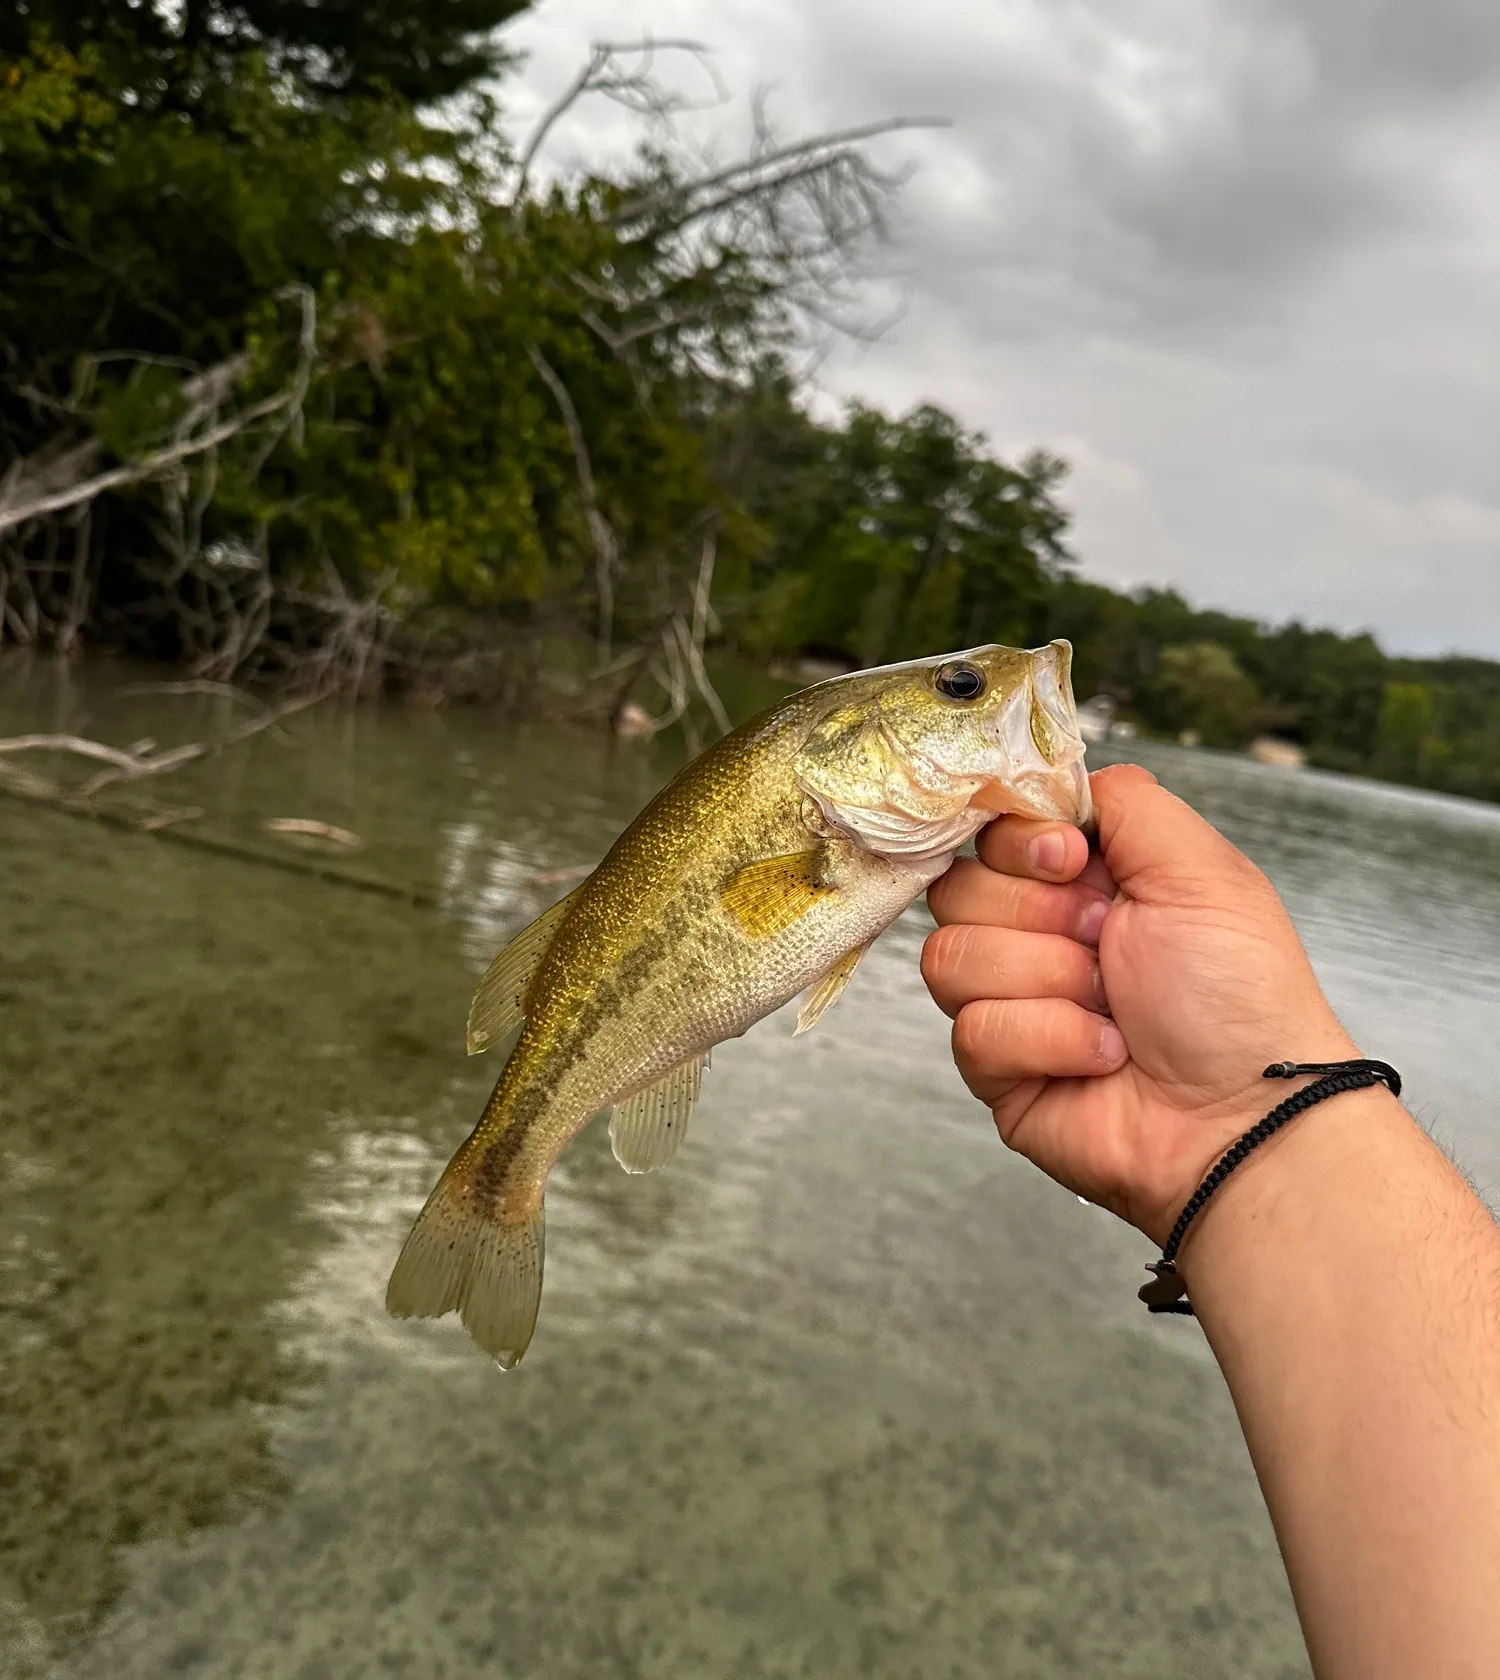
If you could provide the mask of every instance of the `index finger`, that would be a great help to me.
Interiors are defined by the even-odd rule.
[[[1004,927],[1030,933],[1063,935],[1086,945],[1096,945],[1112,896],[1082,882],[1054,885],[997,872],[977,860],[960,858],[928,890],[928,904],[938,925],[958,923]]]
[[[1071,881],[1113,898],[1117,886],[1099,853],[1092,853],[1081,830],[1066,824],[1006,816],[987,825],[976,839],[976,851],[981,861],[993,871],[1020,878],[1061,883]]]

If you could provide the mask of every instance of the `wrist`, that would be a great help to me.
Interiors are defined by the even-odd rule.
[[[1277,1060],[1304,1063],[1335,1063],[1360,1058],[1362,1053],[1335,1020],[1327,1030],[1279,1035],[1274,1039],[1278,1050],[1283,1043],[1291,1047],[1282,1054],[1262,1060],[1248,1055],[1244,1081],[1215,1101],[1197,1108],[1189,1140],[1179,1147],[1173,1172],[1174,1188],[1147,1218],[1134,1221],[1158,1246],[1163,1246],[1183,1209],[1225,1154],[1295,1091],[1312,1082],[1311,1077],[1293,1084],[1265,1077],[1264,1069]],[[1247,1158],[1213,1195],[1214,1202],[1250,1167]],[[1276,1141],[1273,1137],[1254,1151],[1258,1155]],[[1303,1116],[1296,1116],[1289,1126],[1298,1126]]]
[[[1372,1177],[1382,1183],[1397,1183],[1413,1150],[1430,1159],[1436,1152],[1399,1101],[1382,1084],[1335,1095],[1298,1116],[1257,1148],[1224,1180],[1193,1221],[1177,1257],[1178,1270],[1201,1317],[1241,1297],[1249,1282],[1295,1292],[1299,1265],[1328,1241],[1335,1242],[1351,1215],[1363,1219]]]

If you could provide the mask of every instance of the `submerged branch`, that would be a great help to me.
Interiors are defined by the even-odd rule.
[[[420,909],[439,910],[442,903],[430,890],[350,870],[310,852],[256,848],[226,837],[177,826],[189,820],[187,811],[163,813],[171,822],[140,818],[128,812],[80,802],[43,783],[0,780],[0,794],[71,817],[96,822],[134,834],[146,833],[157,839],[240,861],[388,898]]]
[[[0,739],[0,754],[35,751],[49,751],[83,757],[110,766],[77,788],[75,797],[88,801],[107,786],[169,774],[240,743],[319,702],[326,695],[320,692],[295,698],[250,719],[213,738],[157,752],[148,743],[136,749],[115,747],[84,737],[62,733],[25,735]]]

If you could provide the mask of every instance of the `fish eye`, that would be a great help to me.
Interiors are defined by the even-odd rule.
[[[934,677],[934,684],[938,692],[948,698],[958,701],[972,701],[982,695],[986,687],[985,674],[976,666],[966,662],[956,662],[939,668]]]

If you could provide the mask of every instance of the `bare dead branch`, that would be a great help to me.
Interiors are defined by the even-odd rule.
[[[264,710],[266,704],[255,696],[232,684],[205,679],[191,679],[178,681],[147,682],[127,685],[115,690],[117,699],[154,694],[177,695],[213,695],[237,700]]]
[[[763,178],[762,186],[801,176],[840,155],[857,157],[874,176],[880,173],[853,148],[871,139],[896,132],[950,127],[952,123],[942,118],[913,117],[888,119],[810,137],[765,151],[756,146],[749,154],[724,167],[678,181],[672,181],[621,203],[611,219],[616,227],[649,220],[671,209],[675,226],[755,192],[757,178]]]
[[[38,733],[0,739],[0,754],[34,751],[69,753],[113,765],[127,773],[134,773],[147,761],[127,750],[111,747],[104,743],[70,734]]]
[[[240,743],[321,701],[326,694],[315,693],[291,699],[210,739],[156,752],[146,743],[137,743],[144,750],[121,749],[83,737],[65,734],[36,734],[0,739],[0,754],[30,751],[64,752],[109,765],[77,789],[77,797],[88,801],[107,786],[171,773]]]
[[[110,490],[151,478],[174,464],[223,444],[260,419],[278,411],[287,399],[279,392],[202,434],[190,437],[69,487],[17,504],[0,504],[0,532],[57,511],[91,501]]]
[[[554,126],[581,99],[597,92],[641,114],[661,119],[684,110],[704,107],[666,90],[654,78],[654,58],[658,52],[687,54],[712,79],[716,97],[709,104],[722,102],[728,95],[719,72],[707,48],[700,41],[684,38],[647,39],[615,43],[600,41],[593,43],[589,57],[569,85],[541,115],[521,149],[510,202],[519,205],[527,192],[532,167]],[[632,66],[627,61],[634,57],[642,61]]]
[[[199,819],[207,814],[205,808],[195,806],[171,809],[140,819],[138,826],[144,832],[159,832],[180,823]]]
[[[727,712],[707,675],[703,653],[712,611],[710,599],[716,556],[716,527],[712,524],[705,530],[698,573],[694,588],[692,624],[684,642],[684,651],[696,688],[707,705],[721,734],[728,733],[732,726]]]
[[[295,295],[303,305],[297,369],[285,387],[205,429],[197,429],[220,407],[243,370],[243,358],[234,358],[185,382],[182,391],[188,405],[173,430],[171,441],[129,463],[33,492],[29,499],[16,499],[26,472],[15,473],[0,493],[0,533],[63,510],[88,503],[111,490],[158,477],[191,458],[213,450],[266,419],[281,415],[283,426],[273,429],[271,447],[297,423],[316,356],[315,300],[309,288],[299,285],[279,295]],[[84,445],[75,452],[77,462],[97,459],[97,445]],[[53,479],[58,475],[58,459],[48,468]]]
[[[268,818],[261,821],[260,826],[265,832],[324,840],[347,849],[358,849],[363,843],[360,837],[351,831],[315,819],[299,818]]]
[[[598,598],[600,655],[606,662],[610,657],[613,630],[614,578],[618,563],[618,544],[613,530],[599,505],[588,450],[576,409],[564,383],[533,341],[528,342],[527,353],[538,373],[558,404],[571,442],[584,510],[596,554],[596,586]]]

